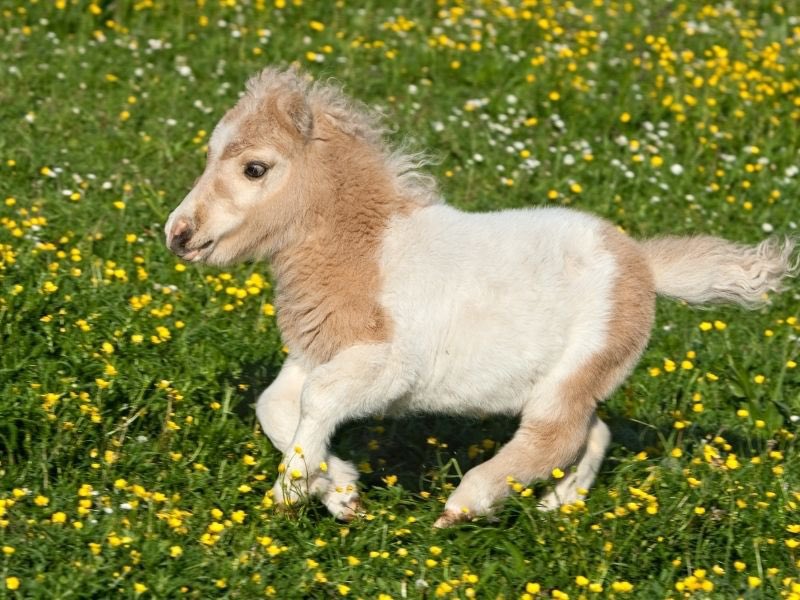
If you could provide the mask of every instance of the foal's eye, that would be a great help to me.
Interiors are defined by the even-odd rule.
[[[269,167],[265,164],[261,162],[249,162],[245,167],[244,172],[245,176],[251,179],[257,179],[263,177],[267,172]]]

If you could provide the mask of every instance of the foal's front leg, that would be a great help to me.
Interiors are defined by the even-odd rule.
[[[292,439],[285,452],[282,464],[282,471],[273,489],[276,499],[285,503],[291,503],[309,492],[308,486],[330,465],[325,464],[330,440],[337,426],[344,421],[383,412],[392,401],[405,393],[410,386],[399,365],[390,359],[390,347],[386,344],[356,345],[342,351],[327,363],[311,371],[303,386],[300,404],[300,418]]]
[[[300,419],[300,407],[302,390],[307,378],[307,371],[290,355],[286,360],[278,376],[269,387],[262,392],[256,404],[256,412],[262,428],[273,444],[282,453],[287,453],[291,448],[291,443]],[[310,493],[319,496],[332,515],[343,520],[350,520],[358,513],[360,506],[356,483],[358,479],[358,474],[353,464],[330,454],[325,459],[327,470],[309,482]]]

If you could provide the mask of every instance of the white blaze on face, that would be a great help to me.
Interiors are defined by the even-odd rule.
[[[176,221],[180,218],[185,219],[192,223],[195,222],[195,214],[199,194],[203,193],[205,186],[213,186],[213,178],[215,174],[215,167],[219,165],[219,158],[228,144],[236,139],[238,122],[223,118],[216,126],[209,141],[209,159],[201,176],[180,204],[170,214],[165,225],[165,233],[168,246],[172,241],[172,236]]]
[[[214,159],[217,160],[229,143],[235,140],[238,130],[238,123],[233,119],[224,117],[217,125],[213,131],[209,143],[209,156]]]

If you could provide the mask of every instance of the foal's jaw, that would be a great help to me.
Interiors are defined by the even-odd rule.
[[[203,262],[212,254],[214,249],[213,246],[214,240],[208,240],[208,241],[196,248],[192,249],[185,253],[179,256],[184,260],[188,262]]]

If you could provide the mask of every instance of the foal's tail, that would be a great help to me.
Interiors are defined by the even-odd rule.
[[[640,242],[653,274],[657,293],[681,299],[690,303],[731,302],[752,306],[764,302],[768,291],[782,291],[784,278],[796,276],[800,270],[800,259],[792,257],[798,239],[790,237],[782,239],[772,238],[753,246],[736,243],[710,236],[678,237],[668,236]]]

